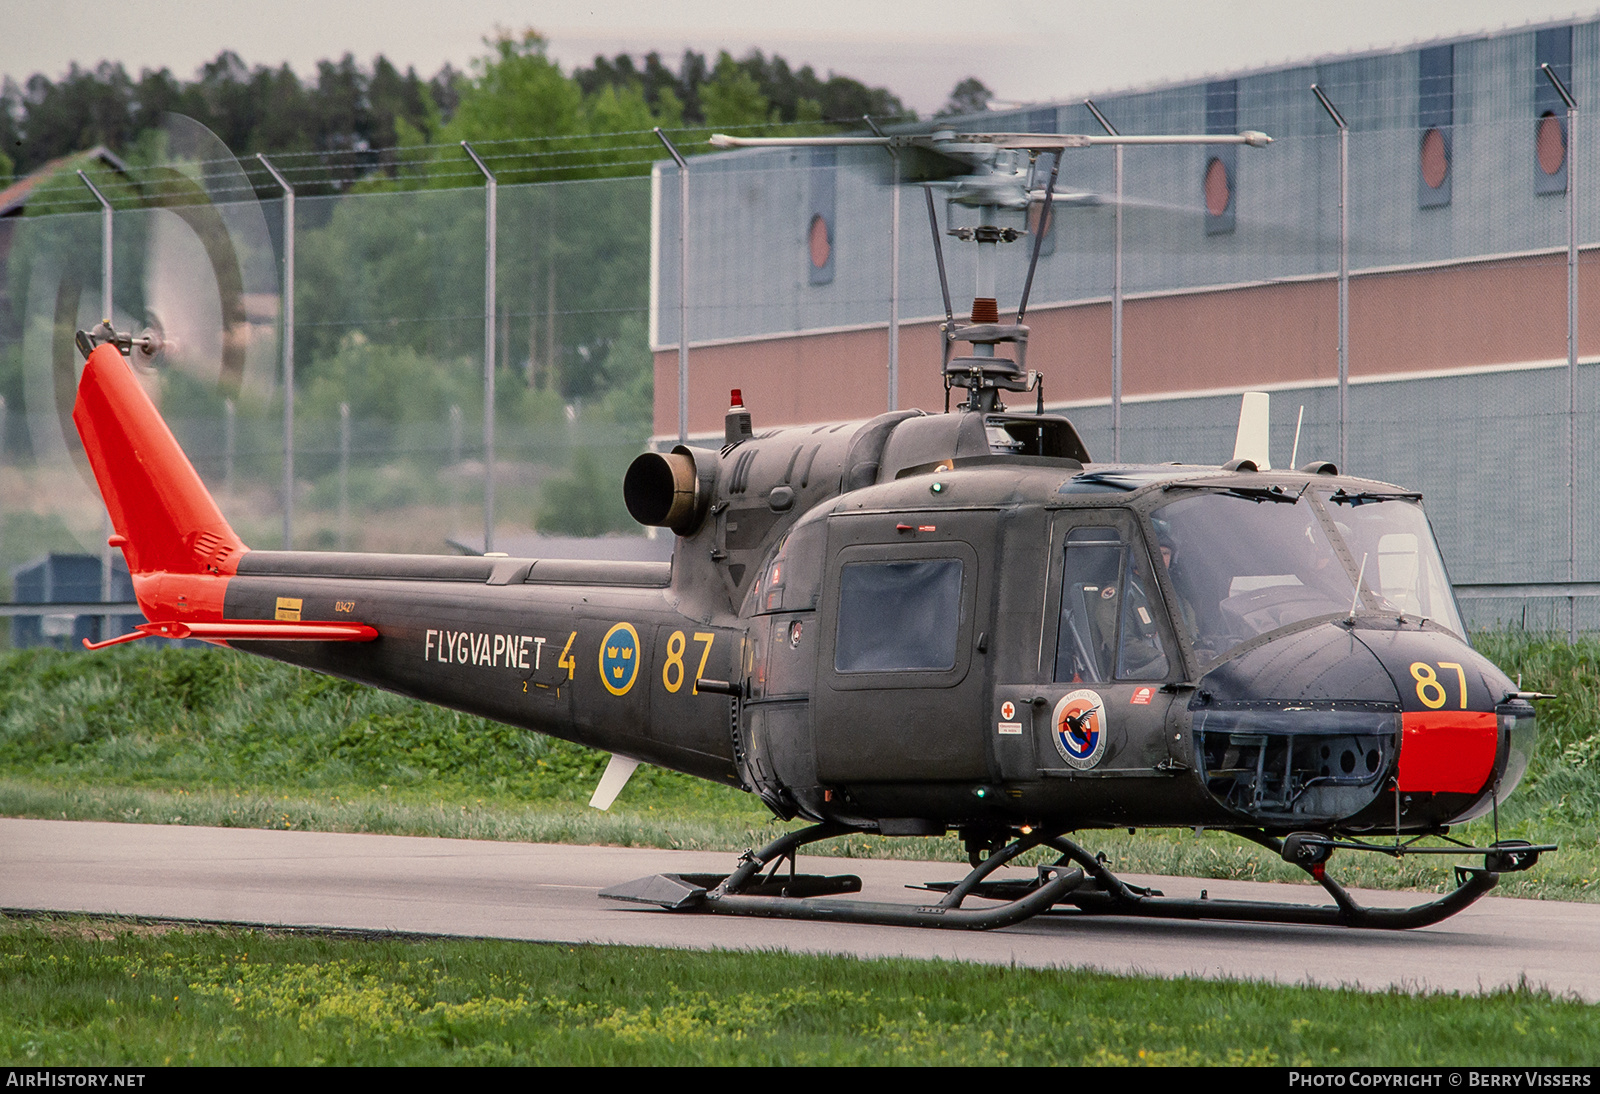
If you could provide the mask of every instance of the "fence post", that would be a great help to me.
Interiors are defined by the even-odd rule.
[[[460,144],[486,179],[486,263],[484,359],[484,418],[485,482],[484,519],[485,525],[484,554],[493,553],[495,450],[495,352],[497,238],[497,179],[466,140]]]
[[[898,410],[899,353],[900,321],[900,175],[898,150],[890,144],[886,149],[892,161],[890,216],[890,296],[887,361],[888,366],[887,387],[887,411]],[[868,114],[862,118],[877,136],[886,135]]]
[[[688,346],[687,313],[689,262],[687,246],[687,231],[689,211],[687,162],[660,127],[655,127],[654,132],[677,164],[679,171],[680,206],[679,227],[680,274],[679,313],[680,317],[679,338],[678,401],[678,439],[680,444],[687,444],[688,400]]]
[[[1567,272],[1568,440],[1568,583],[1577,581],[1577,369],[1578,347],[1577,334],[1578,300],[1577,292],[1578,258],[1576,193],[1577,178],[1576,169],[1577,102],[1550,64],[1546,63],[1539,66],[1563,100],[1567,108],[1566,153]],[[1569,643],[1575,643],[1577,634],[1576,597],[1569,597]]]
[[[1349,377],[1348,344],[1349,340],[1348,321],[1349,258],[1348,245],[1348,127],[1347,122],[1316,83],[1310,88],[1339,130],[1339,181],[1340,261],[1338,283],[1338,407],[1339,417],[1338,440],[1338,468],[1348,473],[1348,389]]]
[[[338,535],[338,545],[340,550],[347,549],[348,507],[348,480],[351,446],[351,423],[350,408],[348,402],[341,402],[339,406],[340,420],[340,447],[338,513],[339,528]]]
[[[1113,462],[1121,462],[1121,428],[1123,373],[1123,230],[1124,146],[1119,144],[1114,147],[1114,258],[1112,304],[1112,350],[1111,395]],[[1110,136],[1119,135],[1117,130],[1091,100],[1085,100],[1085,105]]]
[[[102,302],[103,318],[108,326],[114,327],[113,282],[113,209],[110,203],[83,171],[79,168],[77,175],[99,203],[102,210]],[[111,602],[112,566],[112,548],[110,544],[112,529],[109,509],[106,509],[103,522],[101,554],[101,602]],[[101,639],[111,637],[115,619],[108,614],[102,618]]]
[[[224,496],[231,502],[235,488],[234,480],[236,441],[236,404],[232,398],[224,398]]]
[[[282,363],[284,391],[283,420],[284,474],[283,499],[283,545],[285,550],[293,550],[294,451],[295,367],[294,354],[295,312],[295,191],[263,154],[258,153],[257,158],[284,192],[283,236],[284,246]]]

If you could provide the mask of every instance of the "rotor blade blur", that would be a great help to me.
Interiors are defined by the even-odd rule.
[[[1202,253],[1213,245],[1203,231],[1207,212],[1203,206],[1125,195],[1120,203],[1126,217],[1129,236],[1125,246],[1128,253]],[[1338,243],[1338,224],[1330,218],[1324,222],[1284,221],[1242,213],[1237,216],[1235,235],[1250,239],[1250,246],[1259,253],[1292,255],[1327,250],[1336,258]],[[1064,192],[1058,189],[1054,195],[1057,215],[1091,219],[1099,211],[1109,215],[1120,204],[1114,194],[1091,191]],[[1352,246],[1371,256],[1399,255],[1406,252],[1401,242],[1392,238],[1352,234]],[[1031,202],[1043,201],[1043,189],[1031,190],[1028,195]]]
[[[156,361],[231,395],[246,385],[261,393],[271,392],[276,372],[277,275],[273,242],[249,178],[222,140],[196,120],[168,113],[162,121],[171,166],[160,172],[150,197],[152,225],[146,257],[146,299],[150,325],[159,330],[166,345]]]
[[[211,386],[216,384],[222,376],[224,339],[223,293],[203,242],[190,225],[171,209],[154,209],[149,212],[145,280],[146,322],[161,335],[162,349],[156,361]]]

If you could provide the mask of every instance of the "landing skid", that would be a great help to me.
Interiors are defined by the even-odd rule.
[[[853,875],[824,876],[796,874],[795,856],[804,845],[853,831],[827,822],[785,835],[758,851],[747,851],[732,875],[678,874],[654,875],[605,890],[599,896],[676,911],[885,925],[984,930],[1012,925],[1040,914],[1079,914],[1302,924],[1373,929],[1408,929],[1436,924],[1470,905],[1497,885],[1500,873],[1528,869],[1549,846],[1506,841],[1487,848],[1448,848],[1449,853],[1482,852],[1485,867],[1456,867],[1457,888],[1438,899],[1403,909],[1364,907],[1327,874],[1324,864],[1335,848],[1397,854],[1391,847],[1334,841],[1315,835],[1295,835],[1282,840],[1257,832],[1240,833],[1304,869],[1331,895],[1333,905],[1176,898],[1122,881],[1098,858],[1062,835],[1040,831],[1020,836],[989,855],[959,882],[931,883],[920,888],[944,895],[937,903],[920,905],[829,898],[862,891],[860,878]],[[1023,853],[1041,845],[1061,853],[1056,863],[1039,866],[1035,878],[988,882],[988,876]],[[970,896],[1001,902],[995,907],[976,909],[962,907]],[[1429,853],[1414,847],[1402,853]]]
[[[985,930],[1008,926],[1044,912],[1086,880],[1082,869],[1042,868],[1033,890],[991,909],[970,909],[960,906],[985,877],[1010,860],[1045,841],[1042,834],[1021,837],[990,855],[937,903],[926,905],[828,899],[835,894],[861,891],[860,879],[852,875],[824,877],[794,873],[794,856],[803,845],[853,831],[840,825],[821,824],[783,836],[757,852],[746,852],[738,869],[723,879],[712,875],[657,875],[604,890],[599,896],[622,901],[649,904],[675,911],[887,925]],[[788,875],[778,874],[785,859],[791,864]],[[770,865],[772,871],[764,878],[760,873]]]

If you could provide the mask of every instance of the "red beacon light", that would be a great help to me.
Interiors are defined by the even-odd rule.
[[[741,389],[735,388],[730,391],[729,408],[725,417],[725,437],[724,452],[753,437],[751,416],[743,404]]]

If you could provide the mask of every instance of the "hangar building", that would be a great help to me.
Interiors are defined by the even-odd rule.
[[[1097,460],[1221,462],[1230,457],[1241,392],[1272,392],[1273,464],[1337,457],[1340,144],[1337,126],[1310,88],[1318,84],[1348,124],[1349,408],[1348,470],[1422,489],[1458,587],[1568,581],[1567,190],[1572,183],[1579,246],[1578,581],[1600,580],[1597,426],[1600,368],[1600,21],[1522,29],[1095,96],[1094,104],[1122,134],[1268,132],[1271,146],[1130,147],[1124,151],[1123,202],[1115,202],[1114,153],[1107,147],[1067,151],[1056,190],[1082,196],[1059,203],[1047,227],[1027,318],[1032,331],[1027,365],[1045,372],[1048,407],[1071,416]],[[691,434],[719,433],[728,389],[739,387],[761,427],[867,417],[887,409],[892,197],[890,159],[881,148],[739,150],[690,160],[687,300]],[[940,410],[940,292],[923,189],[901,176],[898,406]],[[676,437],[679,322],[679,173],[668,160],[653,171],[651,318],[657,436]],[[1082,100],[924,122],[904,131],[1103,133]],[[1527,588],[1464,604],[1478,625],[1503,619],[1566,627],[1570,587],[1529,601]],[[1117,207],[1122,208],[1121,428],[1112,435],[1112,311]],[[958,319],[970,308],[974,248],[945,236],[944,251]],[[997,289],[1002,315],[1016,307],[1032,238],[1002,248]],[[976,222],[976,210],[935,201],[941,229]],[[1540,67],[1547,64],[1576,95],[1578,125],[1569,134],[1566,103]],[[1600,627],[1600,597],[1577,600],[1580,626]]]

